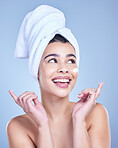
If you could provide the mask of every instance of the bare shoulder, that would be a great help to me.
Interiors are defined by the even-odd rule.
[[[23,115],[17,116],[13,118],[9,121],[7,125],[7,129],[9,130],[13,128],[14,129],[15,128],[16,129],[17,127],[17,130],[25,129],[26,131],[28,129],[28,125],[32,123],[31,119],[29,119],[31,118],[27,116],[29,115],[25,114]],[[25,132],[25,131],[24,130],[24,132]]]
[[[18,128],[18,131],[20,127],[20,129],[24,127],[21,126],[23,125],[23,121],[25,121],[24,118],[25,120],[24,115],[20,115],[20,116],[15,117],[10,120],[7,125],[7,131],[11,130],[12,128],[15,129],[13,128]]]
[[[102,104],[96,103],[95,107],[93,109],[90,113],[87,119],[87,124],[89,128],[88,133],[92,142],[92,145],[94,148],[96,144],[98,144],[100,148],[101,147],[110,148],[111,142],[110,130],[109,119],[108,112],[107,110]]]
[[[96,103],[95,107],[93,109],[90,113],[88,117],[90,121],[91,118],[93,120],[94,117],[94,119],[99,117],[100,118],[105,118],[103,119],[108,118],[108,112],[106,108],[106,107],[99,103]],[[94,122],[95,121],[93,121],[93,122]]]
[[[24,145],[25,145],[30,148],[34,148],[34,144],[30,137],[30,132],[32,127],[33,129],[34,124],[33,122],[28,115],[24,114],[26,115],[22,115],[15,117],[8,122],[7,127],[7,135],[8,139],[9,147],[15,148],[15,147],[19,148],[23,146]]]
[[[104,122],[105,125],[105,122],[108,126],[109,122],[109,117],[108,112],[106,108],[106,107],[99,103],[96,103],[95,107],[94,107],[88,116],[87,121],[88,125],[90,126],[94,125],[99,126],[101,125],[102,126]]]

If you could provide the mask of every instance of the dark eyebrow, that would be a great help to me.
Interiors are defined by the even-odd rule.
[[[60,57],[60,55],[58,54],[51,54],[47,55],[44,59],[44,61],[47,57],[52,56]],[[72,56],[76,58],[77,57],[73,54],[67,54],[66,57],[71,57]]]
[[[72,56],[76,58],[77,57],[73,54],[67,54],[66,57],[71,57]]]
[[[60,55],[58,54],[50,54],[46,56],[45,56],[44,60],[48,57],[53,56],[60,57]]]

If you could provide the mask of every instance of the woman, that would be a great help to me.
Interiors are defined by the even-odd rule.
[[[77,103],[73,102],[69,102],[69,94],[73,88],[76,82],[78,75],[78,51],[76,41],[71,32],[70,32],[64,27],[62,22],[59,18],[62,13],[57,16],[57,12],[58,10],[48,6],[39,6],[32,14],[28,14],[21,27],[17,42],[16,53],[17,56],[20,47],[20,57],[22,52],[27,57],[27,52],[21,51],[24,47],[28,50],[29,58],[29,68],[30,72],[34,77],[38,79],[39,84],[41,93],[41,103],[39,102],[38,97],[34,92],[27,91],[17,97],[13,91],[9,91],[15,102],[23,109],[26,114],[14,118],[7,124],[7,131],[9,146],[11,148],[36,148],[34,147],[41,148],[110,148],[110,130],[109,125],[108,114],[104,106],[95,102],[100,93],[103,83],[102,81],[96,90],[93,88],[84,89],[77,97],[81,99]],[[43,15],[43,22],[37,23],[36,15],[38,14],[37,11],[44,15],[45,11],[48,15],[50,12],[50,17],[44,19]],[[43,33],[44,37],[41,36],[41,30]],[[52,15],[55,17],[53,17],[55,21],[52,21]],[[63,27],[58,26],[60,22]],[[24,44],[27,40],[27,46]],[[57,25],[52,24],[57,22]],[[32,22],[36,24],[31,25]],[[49,22],[51,19],[51,24]],[[44,27],[42,29],[41,25]],[[43,45],[46,43],[45,47]],[[36,67],[38,70],[37,72]]]

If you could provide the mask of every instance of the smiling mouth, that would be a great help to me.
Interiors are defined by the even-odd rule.
[[[54,83],[58,86],[64,87],[68,87],[72,80],[73,79],[54,79],[52,80],[53,82]]]
[[[56,83],[58,82],[63,83],[68,83],[72,80],[70,79],[52,79],[53,82]]]

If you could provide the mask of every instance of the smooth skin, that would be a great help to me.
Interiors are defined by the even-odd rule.
[[[101,89],[103,85],[103,82],[101,82],[96,90],[93,88],[84,89],[84,90],[80,92],[78,98],[81,99],[77,102],[69,102],[69,94],[73,88],[76,82],[78,74],[73,71],[73,69],[77,68],[77,64],[72,62],[77,60],[73,57],[66,57],[67,54],[75,54],[73,47],[68,43],[64,43],[56,42],[48,45],[43,54],[39,68],[39,72],[38,77],[41,93],[41,103],[39,102],[38,97],[34,92],[30,92],[28,91],[17,97],[14,92],[10,91],[9,92],[12,97],[17,104],[23,109],[26,114],[14,118],[8,123],[7,127],[7,131],[9,146],[11,148],[36,148],[34,147],[41,148],[87,148],[110,148],[111,144],[109,121],[108,114],[106,108],[102,105],[96,102],[96,100],[100,94]],[[70,76],[72,79],[70,86],[66,89],[57,87],[51,80],[56,76],[61,76]],[[61,57],[54,57],[50,56],[44,60],[44,56],[57,52]],[[34,104],[31,104],[33,100]],[[56,58],[56,62],[50,62],[55,61]]]

